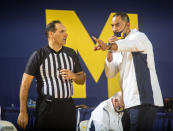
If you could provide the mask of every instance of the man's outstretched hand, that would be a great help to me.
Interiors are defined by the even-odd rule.
[[[106,43],[105,43],[101,40],[97,39],[96,37],[92,36],[93,40],[95,40],[96,44],[97,43],[95,47],[94,46],[94,51],[101,50],[106,51],[104,50],[108,50],[107,49]]]

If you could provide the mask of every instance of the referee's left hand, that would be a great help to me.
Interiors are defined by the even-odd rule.
[[[60,72],[60,74],[64,80],[70,80],[74,79],[75,75],[74,73],[67,69],[61,69]]]

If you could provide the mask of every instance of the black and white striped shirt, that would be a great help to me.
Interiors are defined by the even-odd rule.
[[[59,70],[57,69],[68,69],[75,73],[83,71],[82,70],[82,69],[78,59],[77,55],[73,49],[66,47],[63,46],[58,52],[55,51],[48,46],[46,46],[34,52],[31,56],[28,61],[25,69],[25,73],[36,77],[37,83],[37,88],[39,95],[46,95],[51,96],[55,98],[68,98],[72,96],[73,94],[73,88],[72,81],[70,80],[63,80],[59,74]]]

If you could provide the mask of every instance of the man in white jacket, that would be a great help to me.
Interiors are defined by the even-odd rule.
[[[122,92],[120,91],[117,93],[112,97],[107,100],[104,101],[99,104],[94,110],[91,114],[90,120],[89,120],[88,124],[87,131],[123,131],[123,129],[122,125],[121,120],[123,114],[124,113],[118,110],[121,109],[122,109],[124,105],[123,102],[122,96]]]
[[[157,107],[163,106],[163,101],[161,92],[156,72],[152,45],[150,41],[144,33],[140,32],[135,29],[130,30],[130,24],[128,14],[120,12],[114,15],[111,22],[112,30],[115,35],[110,37],[107,44],[102,41],[94,37],[93,38],[98,44],[94,48],[94,50],[104,50],[102,51],[108,50],[108,54],[105,63],[105,73],[108,78],[113,78],[119,71],[119,80],[123,93],[123,99],[125,107],[124,116],[128,120],[125,125],[123,124],[124,129],[132,131],[148,131],[152,130],[153,121],[157,112]],[[122,37],[121,39],[118,39],[118,35]]]

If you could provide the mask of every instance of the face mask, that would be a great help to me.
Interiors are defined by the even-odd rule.
[[[115,36],[119,39],[124,39],[126,37],[126,33],[123,33],[124,30],[126,26],[126,24],[124,28],[121,32],[114,32],[114,36]]]
[[[123,33],[123,31],[119,32],[114,32],[114,36],[115,36],[119,39],[124,39],[126,35],[126,33]]]

